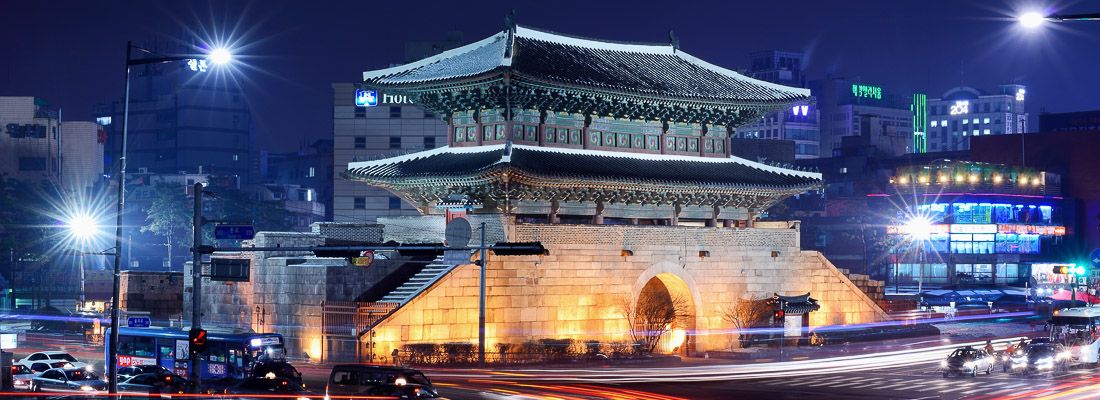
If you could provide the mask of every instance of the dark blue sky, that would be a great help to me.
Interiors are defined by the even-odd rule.
[[[404,42],[442,39],[447,31],[462,30],[468,43],[502,30],[504,14],[515,8],[518,23],[569,34],[623,41],[666,42],[669,29],[676,31],[683,50],[718,65],[734,69],[748,67],[748,52],[775,48],[807,52],[810,79],[834,72],[895,90],[927,92],[932,98],[959,84],[994,90],[997,84],[1018,82],[1029,86],[1028,110],[1035,114],[1041,109],[1053,112],[1100,109],[1100,22],[1065,24],[1028,34],[1010,20],[1019,10],[1038,9],[1061,12],[1100,12],[1100,3],[1080,1],[859,0],[679,1],[387,1],[263,1],[239,2],[67,1],[5,0],[0,5],[0,95],[36,95],[64,108],[67,119],[90,119],[92,105],[118,98],[122,92],[125,41],[180,35],[181,31],[233,33],[247,55],[237,75],[248,91],[262,149],[290,150],[306,139],[329,137],[331,130],[331,82],[353,82],[362,71],[401,61]]]

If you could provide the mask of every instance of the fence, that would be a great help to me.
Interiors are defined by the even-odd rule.
[[[400,303],[366,302],[338,301],[328,301],[323,304],[323,335],[334,337],[348,337],[357,338],[360,332],[371,328],[398,307]]]

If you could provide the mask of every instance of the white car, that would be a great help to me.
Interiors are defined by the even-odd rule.
[[[86,368],[87,364],[81,362],[67,352],[59,351],[46,351],[33,353],[18,361],[19,364],[30,367],[36,362],[42,362],[51,363],[63,361],[69,363],[71,368]]]
[[[11,366],[13,378],[13,384],[15,390],[23,391],[30,390],[32,378],[37,375],[28,367],[20,364],[16,364]]]

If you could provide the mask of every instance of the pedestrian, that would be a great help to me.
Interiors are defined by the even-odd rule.
[[[394,348],[391,354],[393,361],[395,366],[399,366],[399,350],[396,348]]]

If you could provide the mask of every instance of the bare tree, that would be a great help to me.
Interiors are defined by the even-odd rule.
[[[668,293],[663,287],[659,290],[647,290],[649,285],[641,291],[636,302],[632,303],[628,297],[621,298],[619,304],[620,311],[630,326],[631,339],[640,353],[652,353],[658,346],[661,336],[669,332],[675,323],[687,320],[690,316],[691,304],[688,299],[681,295]]]
[[[725,306],[722,311],[723,320],[730,323],[739,334],[738,340],[741,348],[747,347],[749,337],[748,330],[764,321],[772,313],[772,306],[768,304],[768,296],[751,295],[747,297],[739,298],[731,305]]]

